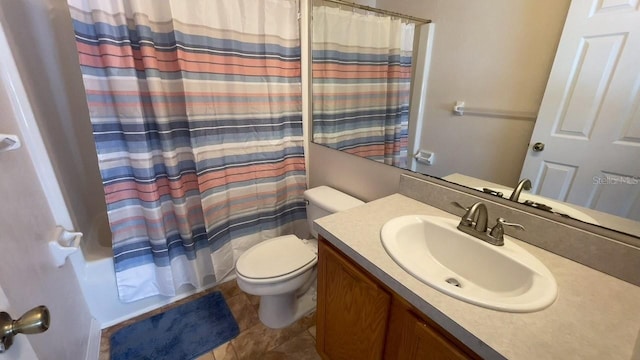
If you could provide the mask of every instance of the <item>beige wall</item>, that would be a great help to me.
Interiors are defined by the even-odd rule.
[[[314,187],[322,185],[327,185],[347,193],[364,201],[371,201],[397,192],[400,176],[404,172],[409,172],[396,168],[312,143],[308,151],[309,163],[308,175],[310,187]]]
[[[89,235],[93,219],[106,216],[106,209],[84,89],[80,72],[72,27],[66,0],[0,0],[0,10],[3,15],[3,24],[44,141],[56,171],[57,176],[77,230]]]
[[[538,112],[570,1],[566,0],[523,1],[493,0],[479,2],[459,0],[377,0],[376,7],[434,20],[435,34],[427,96],[426,112],[423,120],[424,134],[420,147],[436,152],[435,166],[420,166],[417,171],[440,177],[457,172],[510,186],[517,183],[534,123],[529,121],[472,116],[459,117],[451,114],[455,100],[464,100],[469,107],[529,112]],[[339,188],[369,194],[392,192],[396,190],[387,177],[397,177],[400,171],[320,147],[312,145],[309,150],[310,163],[310,184],[315,185],[332,183]],[[356,178],[375,179],[361,191],[362,183],[352,183]],[[356,169],[362,173],[357,175],[350,174]],[[337,175],[332,169],[339,169],[343,172]],[[386,181],[377,181],[382,173]]]

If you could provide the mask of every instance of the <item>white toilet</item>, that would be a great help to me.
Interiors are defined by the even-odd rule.
[[[305,191],[304,197],[307,202],[307,218],[314,240],[302,240],[294,235],[280,236],[255,245],[241,255],[236,264],[237,283],[242,290],[249,294],[260,296],[259,317],[263,324],[271,328],[281,328],[289,325],[316,308],[316,291],[315,287],[317,255],[317,233],[313,229],[313,221],[324,216],[364,204],[364,202],[327,186],[321,186]]]

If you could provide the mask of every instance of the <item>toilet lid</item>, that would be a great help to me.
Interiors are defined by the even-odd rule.
[[[237,262],[236,267],[237,272],[244,277],[256,279],[262,279],[279,277],[291,273],[316,261],[316,254],[296,236],[292,235],[288,235],[268,240],[254,246],[241,255]]]

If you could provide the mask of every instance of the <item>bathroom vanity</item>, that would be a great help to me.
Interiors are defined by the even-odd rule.
[[[453,298],[421,282],[397,265],[384,249],[380,237],[381,228],[388,220],[404,215],[432,215],[456,219],[456,216],[400,194],[395,194],[346,211],[316,220],[315,227],[321,237],[319,256],[317,326],[317,351],[325,359],[457,359],[474,358],[497,359],[540,359],[563,358],[590,359],[631,359],[640,328],[640,287],[616,278],[519,240],[514,241],[544,264],[555,277],[558,287],[558,296],[554,303],[542,310],[526,313],[512,313],[488,309]]]
[[[331,359],[454,359],[481,358],[474,353],[397,294],[322,238],[319,243],[318,301],[317,316],[317,350],[324,358]]]

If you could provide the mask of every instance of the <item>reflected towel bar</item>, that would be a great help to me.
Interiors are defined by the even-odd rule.
[[[489,109],[473,108],[465,107],[465,101],[457,101],[453,107],[453,113],[458,116],[469,115],[483,116],[487,117],[502,118],[522,120],[533,121],[537,120],[537,113],[531,112],[510,111],[506,111]]]

